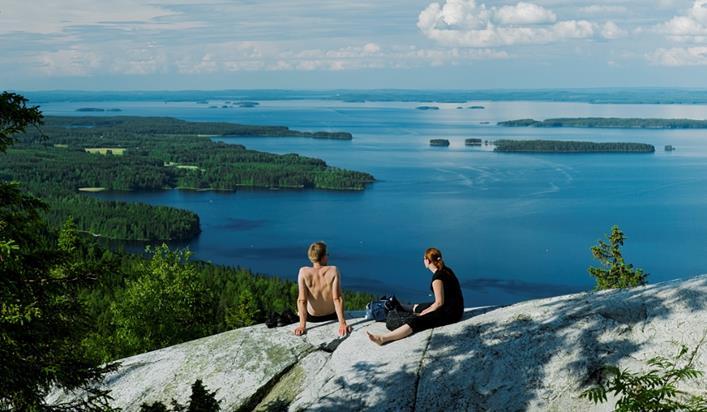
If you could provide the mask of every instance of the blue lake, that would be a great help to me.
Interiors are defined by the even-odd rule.
[[[255,271],[295,279],[299,267],[308,263],[305,250],[311,241],[325,240],[330,247],[331,262],[341,268],[344,287],[375,292],[393,292],[407,300],[420,300],[428,297],[430,273],[423,268],[422,255],[427,246],[439,247],[463,284],[467,306],[509,303],[526,299],[591,289],[594,283],[586,269],[594,263],[589,249],[617,223],[627,236],[624,254],[628,262],[647,271],[651,283],[707,272],[707,130],[645,130],[501,128],[495,122],[519,118],[582,117],[643,117],[707,119],[707,105],[600,105],[580,103],[526,102],[469,102],[462,105],[404,102],[265,101],[255,108],[212,109],[195,103],[133,102],[48,103],[41,107],[47,115],[159,115],[199,121],[225,121],[250,124],[285,125],[298,130],[351,131],[353,141],[328,141],[298,138],[218,138],[253,149],[277,153],[297,153],[324,159],[328,164],[372,173],[379,180],[361,192],[241,190],[233,193],[169,191],[145,193],[100,193],[98,197],[172,206],[192,210],[200,215],[203,233],[188,245],[197,258],[220,264],[245,266]],[[656,145],[656,154],[504,154],[492,152],[490,147],[466,148],[463,139],[471,137],[493,140],[501,138],[642,142]],[[76,113],[78,107],[121,108],[122,113]],[[450,139],[450,148],[430,148],[430,138]],[[439,105],[440,110],[415,110],[418,105]],[[455,109],[483,104],[484,110]],[[662,151],[666,143],[677,147],[675,152]]]

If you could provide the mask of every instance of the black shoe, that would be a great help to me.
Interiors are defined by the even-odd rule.
[[[395,310],[400,311],[402,310],[402,306],[395,296],[393,295],[389,295],[391,296],[386,297],[384,304],[385,310],[390,311]]]
[[[282,322],[286,325],[292,324],[297,322],[299,321],[299,317],[290,309],[285,309],[287,310],[283,311],[280,317]]]
[[[268,328],[273,328],[279,325],[278,324],[279,317],[276,312],[271,312],[268,317],[268,318],[265,323]]]
[[[391,304],[395,310],[402,311],[403,309],[403,308],[401,304],[397,299],[395,296],[391,296]]]

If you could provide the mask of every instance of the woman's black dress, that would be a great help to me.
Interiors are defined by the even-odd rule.
[[[434,311],[424,315],[412,318],[406,322],[412,329],[415,332],[446,325],[458,322],[462,317],[464,309],[464,304],[462,292],[459,282],[454,273],[451,269],[445,266],[434,273],[430,286],[432,290],[432,283],[436,280],[441,280],[443,285],[444,297],[444,301],[443,305]]]

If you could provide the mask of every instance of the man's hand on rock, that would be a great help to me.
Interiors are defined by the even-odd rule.
[[[352,332],[352,327],[347,325],[346,323],[340,323],[339,328],[338,335],[341,336],[345,336]]]
[[[294,329],[294,333],[296,336],[300,336],[306,334],[306,327],[300,325]]]

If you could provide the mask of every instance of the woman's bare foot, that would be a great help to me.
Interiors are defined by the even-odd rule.
[[[383,341],[382,337],[378,335],[374,335],[367,331],[366,333],[371,341],[379,345],[383,345],[384,342]]]

